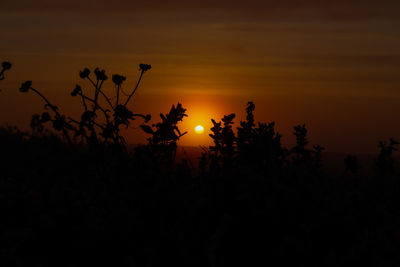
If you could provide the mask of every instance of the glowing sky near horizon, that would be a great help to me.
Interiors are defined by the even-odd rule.
[[[138,112],[151,113],[156,121],[159,112],[167,112],[171,105],[180,101],[190,114],[182,126],[191,132],[181,140],[183,145],[194,145],[208,143],[207,134],[195,135],[192,129],[197,125],[210,126],[210,117],[218,118],[235,111],[242,120],[247,101],[254,101],[256,105],[256,119],[263,121],[276,121],[278,130],[284,134],[284,142],[292,142],[291,127],[302,122],[309,125],[311,143],[320,143],[334,151],[375,151],[377,141],[391,137],[400,139],[399,103],[400,99],[400,5],[399,1],[341,0],[329,2],[315,0],[309,1],[234,1],[165,1],[157,0],[146,3],[142,1],[114,0],[81,1],[71,0],[50,1],[2,0],[0,12],[1,33],[0,42],[0,61],[9,60],[15,65],[0,86],[0,122],[28,126],[31,113],[40,111],[42,106],[38,99],[17,92],[20,82],[30,79],[63,109],[78,114],[79,103],[68,96],[76,83],[84,85],[76,73],[84,67],[103,67],[110,74],[117,73],[127,75],[127,88],[132,87],[138,74],[136,66],[140,63],[152,64],[153,68],[145,77],[132,105]],[[131,133],[131,140],[144,140],[144,136]]]

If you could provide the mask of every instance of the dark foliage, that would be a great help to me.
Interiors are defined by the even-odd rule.
[[[0,81],[5,79],[5,77],[4,73],[9,70],[11,69],[12,65],[10,62],[4,61],[3,63],[2,61],[0,72]]]
[[[350,155],[344,159],[343,176],[337,177],[323,171],[323,147],[319,145],[309,147],[306,125],[294,126],[296,145],[290,149],[281,144],[282,136],[276,132],[274,123],[256,122],[254,116],[255,104],[248,102],[246,119],[236,128],[234,122],[235,114],[224,116],[220,122],[212,120],[211,137],[214,144],[203,152],[198,172],[187,160],[177,161],[175,155],[179,138],[184,135],[176,125],[186,117],[186,109],[179,103],[166,114],[160,114],[161,121],[150,125],[141,124],[139,128],[149,135],[148,144],[129,149],[109,149],[126,146],[119,127],[126,127],[137,117],[147,123],[151,117],[147,115],[136,114],[126,105],[135,92],[144,73],[150,69],[150,65],[140,64],[140,80],[124,102],[118,97],[126,78],[118,74],[112,76],[116,91],[115,98],[107,97],[101,86],[108,79],[104,70],[95,69],[93,81],[90,69],[85,69],[78,74],[95,88],[91,97],[78,85],[71,94],[82,101],[83,110],[80,120],[75,120],[63,114],[27,81],[20,87],[22,92],[32,91],[42,97],[47,111],[32,117],[32,133],[24,133],[15,128],[7,127],[0,128],[1,163],[0,190],[0,208],[2,215],[0,222],[0,266],[274,266],[397,266],[400,262],[400,219],[399,215],[400,183],[393,156],[398,142],[391,140],[379,144],[380,152],[375,162],[374,173],[369,176],[362,176],[357,158]]]

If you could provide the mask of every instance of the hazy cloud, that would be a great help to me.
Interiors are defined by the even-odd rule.
[[[217,17],[229,17],[233,18],[237,16],[261,19],[310,19],[343,20],[386,19],[397,19],[400,8],[400,2],[393,0],[375,1],[377,0],[342,0],[330,1],[312,0],[288,0],[284,1],[270,0],[253,0],[247,1],[231,0],[213,1],[209,0],[197,1],[171,0],[136,1],[122,0],[98,0],[94,1],[90,0],[83,1],[75,0],[38,0],[34,1],[28,0],[3,0],[1,6],[2,10],[52,12],[59,11],[82,12],[112,12],[138,14],[166,14],[171,13],[190,16],[197,15],[209,15]],[[148,21],[155,19],[149,16]]]

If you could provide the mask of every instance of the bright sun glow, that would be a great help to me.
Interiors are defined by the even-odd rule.
[[[204,127],[200,125],[197,125],[195,128],[195,132],[198,134],[202,134],[204,131]]]

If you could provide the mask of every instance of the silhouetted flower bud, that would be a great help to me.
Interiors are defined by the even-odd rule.
[[[79,76],[83,79],[88,78],[90,74],[90,70],[87,68],[83,69],[85,70],[79,72]]]
[[[41,121],[43,122],[47,122],[50,121],[51,118],[48,112],[43,112],[45,113],[42,113],[41,117]]]
[[[97,80],[104,81],[108,79],[108,78],[105,73],[105,70],[101,70],[97,68],[94,71],[94,72],[96,76]]]
[[[112,76],[112,80],[115,84],[119,86],[120,85],[126,80],[126,77],[125,77],[121,75],[116,74]]]
[[[11,69],[12,65],[10,62],[2,62],[2,67],[4,70],[8,70]]]
[[[147,64],[139,64],[139,66],[140,70],[144,71],[144,72],[151,69],[151,65]]]
[[[22,83],[21,87],[19,88],[20,92],[24,92],[22,93],[28,92],[28,91],[30,88],[32,84],[32,81],[24,81],[26,82]]]
[[[75,97],[76,96],[82,92],[80,91],[82,91],[80,86],[78,85],[76,85],[75,89],[71,92],[71,96]]]

